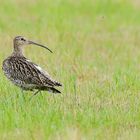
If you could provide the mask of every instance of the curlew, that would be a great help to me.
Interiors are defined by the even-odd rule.
[[[49,48],[45,46],[34,42],[29,40],[22,36],[18,36],[14,38],[13,43],[14,47],[13,52],[10,56],[3,61],[3,65],[2,68],[6,77],[14,84],[19,87],[23,90],[27,90],[34,91],[34,95],[35,95],[40,91],[48,91],[54,93],[61,93],[60,91],[55,88],[55,87],[60,86],[62,86],[62,84],[52,79],[48,73],[36,64],[24,57],[23,50],[24,46],[31,44],[33,44],[44,48],[48,50],[52,53],[52,52]]]

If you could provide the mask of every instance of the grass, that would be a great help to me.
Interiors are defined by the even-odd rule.
[[[31,92],[25,92],[25,101],[21,90],[10,83],[4,76],[2,71],[0,71],[0,139],[9,140],[24,139],[31,140],[29,139],[37,140],[41,139],[58,140],[81,140],[92,139],[99,140],[103,139],[112,140],[136,140],[140,139],[140,70],[139,62],[140,58],[140,26],[140,13],[138,0],[81,0],[77,1],[71,0],[58,0],[54,1],[36,0],[23,0],[19,1],[15,0],[9,0],[5,1],[1,1],[0,10],[0,50],[1,48],[0,58],[1,64],[4,59],[9,56],[12,50],[12,38],[17,35],[22,35],[35,41],[43,44],[47,44],[54,53],[52,54],[39,48],[32,46],[26,48],[25,51],[26,56],[38,64],[39,64],[51,74],[53,78],[63,83],[63,87],[61,88],[62,94],[58,95],[49,94],[45,91],[35,97],[29,102],[28,100],[32,94]]]

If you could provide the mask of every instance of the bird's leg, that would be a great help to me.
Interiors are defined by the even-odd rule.
[[[41,96],[43,99],[43,95],[40,89]]]
[[[33,96],[37,95],[40,91],[41,90],[37,90],[33,95]]]
[[[25,102],[25,98],[24,91],[25,90],[21,89],[22,94],[22,98],[24,99]]]
[[[25,90],[21,89],[21,92],[24,93],[24,91]]]
[[[30,100],[34,97],[33,96],[37,95],[40,91],[41,90],[37,90],[30,98],[29,100]]]

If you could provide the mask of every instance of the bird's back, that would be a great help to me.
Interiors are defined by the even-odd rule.
[[[7,78],[13,82],[16,85],[22,88],[22,89],[29,90],[37,89],[45,87],[51,87],[49,88],[56,86],[60,86],[62,85],[58,82],[52,79],[48,73],[43,70],[39,66],[32,62],[28,60],[24,57],[11,56],[9,57],[3,61],[3,70]]]

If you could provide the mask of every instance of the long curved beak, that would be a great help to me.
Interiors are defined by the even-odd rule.
[[[33,44],[44,48],[48,50],[52,53],[53,53],[49,48],[43,45],[36,43],[32,41],[27,41],[30,43],[28,44]]]

